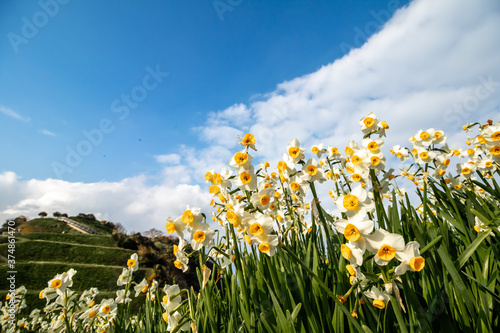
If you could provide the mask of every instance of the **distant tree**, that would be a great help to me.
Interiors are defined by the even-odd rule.
[[[144,236],[152,238],[155,238],[164,236],[164,235],[163,231],[159,230],[155,228],[153,228],[149,230],[142,233]]]
[[[115,228],[117,231],[117,232],[121,233],[126,234],[126,230],[124,226],[120,223],[119,222],[115,224]]]
[[[53,212],[53,216],[56,217],[61,217],[61,213],[57,211],[55,212]]]
[[[7,219],[5,223],[4,223],[0,229],[1,232],[9,230],[8,229],[8,222],[12,220],[8,219]]]
[[[26,222],[27,222],[27,218],[24,216],[20,216],[13,219],[7,219],[0,229],[0,232],[8,231],[8,228],[11,227],[11,228],[14,227],[17,229],[20,225]],[[14,225],[13,226],[11,221],[14,221]]]
[[[48,214],[45,212],[40,212],[38,215],[43,218],[47,216]]]
[[[64,213],[60,215],[60,217],[64,217],[68,218],[68,214]]]

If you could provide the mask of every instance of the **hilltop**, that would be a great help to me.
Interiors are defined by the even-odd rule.
[[[57,274],[73,268],[78,271],[74,278],[74,290],[81,291],[94,287],[99,288],[101,297],[114,297],[118,288],[116,281],[128,259],[134,252],[139,254],[140,269],[134,275],[134,280],[139,283],[143,278],[159,280],[162,284],[175,282],[184,287],[197,286],[196,269],[196,259],[191,263],[189,271],[184,274],[174,266],[173,245],[178,244],[178,240],[163,236],[158,232],[150,237],[139,234],[127,235],[119,224],[105,221],[99,221],[91,214],[80,214],[76,216],[55,216],[51,218],[44,216],[29,220],[23,217],[16,218],[16,245],[14,254],[16,259],[16,287],[23,285],[27,288],[30,308],[45,306],[45,300],[38,300],[39,291],[47,286],[47,282]],[[1,235],[0,240],[0,269],[8,271],[6,260],[8,245],[6,235]],[[0,297],[4,297],[8,288],[6,279],[0,281]],[[6,231],[5,224],[1,231]],[[70,220],[65,222],[59,219]]]

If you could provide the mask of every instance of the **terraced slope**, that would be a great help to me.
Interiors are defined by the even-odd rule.
[[[47,282],[57,274],[73,268],[78,271],[74,278],[73,290],[80,291],[96,286],[105,296],[112,297],[118,288],[116,281],[131,254],[137,252],[116,246],[110,234],[93,235],[80,233],[69,227],[63,222],[53,219],[38,219],[29,221],[20,227],[22,232],[16,234],[16,246],[14,255],[16,259],[16,287],[23,285],[29,290],[27,302],[30,307],[43,307],[46,300],[38,300],[38,292],[47,286]],[[0,256],[7,257],[8,251],[7,236],[0,236]],[[151,269],[141,268],[135,275],[136,281],[149,276]],[[0,297],[4,299],[8,288],[7,279],[0,279]],[[9,270],[6,263],[3,259],[0,265],[0,270],[5,271]],[[25,231],[39,231],[24,234]]]

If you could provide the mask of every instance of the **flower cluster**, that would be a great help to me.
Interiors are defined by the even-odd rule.
[[[371,113],[359,120],[364,137],[360,144],[351,139],[342,153],[337,147],[320,143],[311,147],[313,157],[306,159],[306,150],[295,137],[290,141],[281,159],[273,170],[268,162],[262,162],[255,168],[252,163],[254,159],[248,148],[255,149],[256,139],[252,134],[246,134],[240,143],[244,149],[235,153],[228,164],[233,170],[224,167],[218,172],[211,170],[204,176],[213,197],[211,204],[216,209],[211,218],[227,230],[225,241],[215,245],[214,231],[203,218],[198,208],[188,208],[178,219],[167,221],[167,231],[171,234],[175,232],[181,237],[179,248],[174,248],[177,258],[176,267],[187,270],[187,258],[183,250],[187,243],[182,239],[186,228],[190,233],[192,249],[198,250],[205,246],[210,249],[209,254],[223,269],[234,260],[234,242],[246,241],[248,245],[269,256],[274,255],[279,244],[295,237],[296,233],[308,233],[312,231],[312,220],[318,220],[319,202],[316,197],[315,184],[333,180],[334,188],[329,192],[338,210],[323,228],[332,228],[347,241],[340,245],[340,254],[349,262],[348,269],[351,284],[355,284],[366,297],[373,299],[372,304],[379,308],[384,308],[389,298],[392,287],[388,287],[393,279],[404,274],[408,271],[419,272],[425,267],[425,260],[420,254],[420,244],[414,240],[406,242],[402,235],[380,228],[374,216],[376,200],[392,199],[391,192],[404,198],[407,191],[391,181],[398,177],[405,177],[412,182],[422,191],[428,178],[443,179],[457,190],[478,170],[486,176],[496,169],[500,156],[500,124],[481,127],[482,134],[468,140],[475,147],[464,151],[449,148],[446,142],[447,138],[443,131],[434,129],[420,130],[410,138],[411,148],[393,146],[390,153],[403,162],[411,158],[415,162],[398,175],[393,174],[394,170],[386,167],[388,162],[382,150],[388,124]],[[371,259],[379,268],[386,290],[379,289],[378,284],[366,280],[362,266]],[[466,157],[468,162],[456,164],[459,177],[445,176],[453,156]],[[311,193],[315,198],[310,205],[306,200]],[[397,260],[398,264],[393,266],[393,259]],[[312,210],[312,216],[307,218]]]
[[[466,124],[463,129],[468,133],[478,127],[479,134],[467,138],[467,150],[449,148],[445,132],[431,128],[419,131],[410,137],[411,147],[393,146],[386,157],[383,151],[388,124],[371,113],[359,120],[363,138],[357,142],[351,139],[343,150],[335,146],[318,143],[307,149],[295,138],[288,143],[282,156],[273,166],[267,161],[256,164],[252,154],[256,149],[256,139],[251,133],[239,138],[242,148],[232,156],[225,167],[207,172],[204,178],[212,198],[210,204],[214,211],[207,216],[197,207],[187,206],[177,218],[167,218],[166,229],[169,234],[178,234],[179,242],[173,248],[174,266],[184,272],[188,270],[189,257],[197,253],[200,258],[200,292],[182,290],[176,285],[166,285],[161,289],[153,278],[134,283],[133,276],[139,266],[137,253],[131,256],[117,281],[119,288],[115,298],[97,300],[98,290],[93,287],[79,295],[71,290],[75,269],[56,275],[40,293],[40,298],[47,300],[43,312],[35,309],[29,317],[17,320],[16,326],[9,327],[9,313],[6,306],[2,307],[3,317],[0,324],[11,332],[27,329],[43,332],[82,331],[144,331],[153,320],[166,331],[196,331],[196,324],[217,318],[242,327],[251,310],[261,314],[267,301],[249,300],[245,290],[235,291],[248,283],[255,298],[264,297],[266,288],[273,290],[263,276],[260,280],[245,277],[244,271],[254,269],[258,264],[279,262],[281,267],[266,267],[271,273],[271,281],[295,281],[288,274],[299,265],[318,282],[319,287],[341,307],[351,305],[349,320],[362,319],[363,311],[357,312],[359,304],[369,303],[371,315],[386,308],[389,301],[395,312],[404,306],[399,291],[405,279],[429,281],[428,271],[436,271],[433,255],[426,265],[425,253],[439,240],[431,233],[425,238],[419,237],[444,211],[437,208],[446,198],[451,206],[459,203],[466,208],[467,195],[480,200],[490,218],[471,208],[461,233],[474,230],[479,234],[474,242],[470,238],[467,253],[472,253],[488,235],[492,239],[500,230],[493,217],[498,210],[498,202],[487,197],[498,191],[495,179],[500,161],[500,123]],[[414,186],[422,204],[414,208],[400,200],[401,215],[397,209],[398,199],[410,200],[407,191],[399,185],[404,182]],[[144,313],[122,320],[133,298],[145,295]],[[320,184],[328,185],[331,209],[329,214],[319,202]],[[234,306],[227,313],[230,317],[204,318],[199,312],[219,313],[216,306]],[[300,303],[309,301],[289,290],[281,295],[300,310]],[[19,289],[15,296],[16,314],[25,307],[24,295],[27,290]],[[340,279],[333,289],[319,277],[314,270]],[[404,226],[401,220],[411,218],[417,231]],[[398,160],[406,164],[397,174],[392,167]],[[346,287],[350,288],[345,294],[336,296],[333,292]],[[442,222],[443,226],[455,232],[455,227]],[[456,172],[448,170],[456,160]],[[462,264],[470,257],[460,256]],[[284,267],[285,262],[294,267]],[[305,287],[295,288],[301,292]]]
[[[42,310],[38,309],[33,310],[28,318],[17,319],[15,324],[10,322],[9,310],[7,306],[2,307],[3,318],[0,322],[3,328],[7,328],[6,332],[20,332],[27,330],[41,332],[66,332],[70,330],[88,332],[105,332],[115,329],[114,323],[119,313],[119,305],[123,307],[132,301],[130,288],[134,285],[135,297],[145,293],[147,302],[155,303],[158,292],[158,282],[153,279],[148,282],[145,278],[138,284],[133,281],[133,273],[137,271],[139,267],[138,255],[134,253],[130,257],[117,280],[117,286],[124,288],[117,291],[115,298],[102,298],[99,302],[95,302],[100,292],[97,288],[91,288],[79,294],[70,289],[73,284],[73,278],[77,271],[73,269],[57,275],[47,283],[47,287],[40,291],[39,298],[46,300],[46,305]],[[185,331],[189,329],[189,322],[180,322],[183,317],[178,306],[183,302],[180,296],[182,292],[177,285],[165,285],[163,289],[163,296],[160,303],[164,310],[162,317],[167,326],[167,331],[172,331],[178,324],[180,330]],[[21,287],[16,290],[16,315],[26,306],[25,297],[26,287]],[[144,327],[143,319],[133,316],[126,324],[132,329],[131,324],[139,328]]]

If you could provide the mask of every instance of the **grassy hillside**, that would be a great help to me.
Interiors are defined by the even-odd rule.
[[[111,233],[112,230],[106,225],[100,221],[93,219],[77,216],[72,216],[74,217],[70,217],[70,219],[85,225],[101,233],[102,234],[107,234]]]
[[[138,234],[128,235],[117,233],[113,235],[114,223],[103,223],[81,213],[78,217],[68,217],[75,221],[86,225],[99,232],[99,235],[84,234],[70,227],[66,223],[53,218],[38,218],[28,221],[16,218],[16,228],[21,231],[16,233],[15,264],[17,288],[23,285],[28,289],[27,298],[28,308],[22,313],[29,313],[30,309],[43,308],[45,301],[38,298],[39,293],[56,274],[65,272],[72,268],[77,271],[72,290],[79,292],[95,287],[99,289],[101,295],[96,301],[103,297],[110,298],[116,296],[115,292],[120,289],[115,283],[133,252],[139,254],[140,269],[134,274],[134,280],[138,282],[155,274],[158,280],[171,283],[173,279],[184,288],[192,286],[197,287],[196,270],[197,261],[194,257],[190,263],[190,271],[186,274],[174,267],[173,245],[177,242],[167,236],[151,239]],[[0,262],[0,270],[5,271],[9,270],[5,258],[8,254],[8,236],[0,236]],[[7,279],[0,279],[0,298],[4,299],[8,288]],[[140,297],[132,304],[142,304]]]
[[[63,241],[67,243],[83,244],[92,245],[96,245],[114,247],[115,243],[112,238],[108,235],[87,235],[79,233],[77,234],[67,234],[63,236],[59,234],[47,233],[31,233],[22,235],[23,239],[39,240],[56,241]]]
[[[63,233],[76,234],[82,234],[74,229],[70,227],[65,223],[56,219],[52,218],[38,218],[26,222],[17,227],[21,230],[21,234],[36,233],[55,233],[59,234]]]
[[[22,223],[16,227],[21,230],[16,235],[15,251],[16,287],[24,285],[28,290],[27,298],[28,308],[43,307],[45,300],[39,300],[38,295],[41,289],[47,287],[47,282],[57,274],[73,268],[77,271],[74,280],[73,290],[82,291],[96,286],[105,297],[114,297],[118,288],[116,281],[131,254],[137,251],[122,248],[116,245],[109,229],[102,225],[98,221],[90,222],[86,219],[70,217],[78,222],[88,225],[101,233],[100,235],[91,235],[83,234],[70,227],[65,223],[53,218],[38,218]],[[4,257],[8,255],[8,249],[7,236],[0,236],[0,255]],[[151,268],[141,268],[135,275],[135,280],[139,281],[153,273]],[[8,287],[7,279],[0,279],[0,296],[4,300]],[[9,270],[6,263],[3,259],[0,265],[0,270],[5,271]]]

